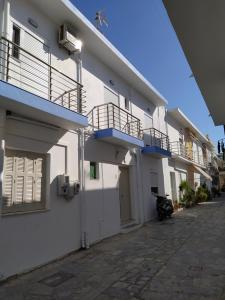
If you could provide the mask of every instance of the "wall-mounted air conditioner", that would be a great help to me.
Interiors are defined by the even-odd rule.
[[[82,45],[82,41],[78,39],[71,33],[70,33],[66,24],[64,24],[60,26],[59,31],[59,44],[66,48],[69,52],[73,53],[74,52],[81,52]]]

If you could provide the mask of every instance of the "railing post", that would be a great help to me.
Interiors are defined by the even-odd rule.
[[[50,64],[49,80],[49,99],[52,100],[52,68]]]
[[[114,105],[112,105],[113,111],[113,128],[115,128],[115,122],[114,109]]]
[[[93,128],[95,126],[94,119],[94,109],[92,109],[92,122]]]
[[[10,56],[10,46],[8,41],[7,43],[7,56],[6,71],[6,79],[7,83],[9,79],[9,70]]]
[[[127,133],[130,134],[129,122],[128,113],[127,116]]]
[[[100,127],[100,121],[99,110],[99,106],[97,109],[97,114],[98,126],[98,130]]]
[[[107,121],[108,129],[110,127],[109,116],[109,104],[107,104]]]
[[[71,92],[69,92],[68,95],[68,107],[70,110],[71,104]]]
[[[79,85],[77,85],[78,95],[78,100],[77,98],[78,104],[77,102],[78,110],[78,111],[81,115],[82,113],[82,87]]]

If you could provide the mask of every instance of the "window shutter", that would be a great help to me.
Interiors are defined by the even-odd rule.
[[[13,201],[13,195],[14,179],[15,181],[14,175],[14,171],[15,161],[14,157],[5,156],[5,169],[4,174],[3,193],[3,205],[8,206],[12,205]]]
[[[34,201],[36,201],[40,202],[41,200],[42,195],[42,191],[43,183],[42,184],[43,176],[43,160],[44,159],[40,158],[36,160],[35,161],[35,186]]]
[[[16,174],[14,174],[15,178],[14,183],[15,181],[15,196],[13,200],[13,203],[19,204],[23,203],[24,194],[25,176],[25,158],[18,155],[18,157],[15,157],[16,169]]]
[[[6,149],[4,165],[3,197],[3,211],[7,212],[14,211],[22,211],[25,207],[30,207],[30,209],[37,208],[43,208],[44,191],[45,183],[44,177],[45,175],[45,155],[27,152],[23,151],[11,150]]]

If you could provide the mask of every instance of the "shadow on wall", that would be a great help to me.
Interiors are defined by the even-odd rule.
[[[86,160],[98,162],[106,162],[114,164],[127,164],[132,165],[136,163],[134,154],[130,158],[129,155],[129,150],[118,145],[111,144],[103,141],[96,140],[94,136],[94,134],[90,135],[92,136],[86,136],[85,143],[85,151],[84,155]]]

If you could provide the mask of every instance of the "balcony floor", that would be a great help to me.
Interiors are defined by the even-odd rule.
[[[102,129],[95,132],[95,138],[106,142],[122,146],[126,148],[138,147],[142,147],[144,146],[144,142],[141,140],[135,137],[129,135],[116,129],[112,128],[108,128],[106,129]]]
[[[4,81],[0,81],[0,107],[5,109],[35,120],[40,121],[60,127],[68,130],[72,130],[80,127],[84,127],[88,126],[88,122],[87,117],[56,104],[48,100],[41,97],[35,95],[20,88],[14,86]]]
[[[158,158],[162,158],[171,157],[171,152],[162,148],[161,148],[157,146],[146,146],[142,148],[142,153],[144,154],[153,156]]]

